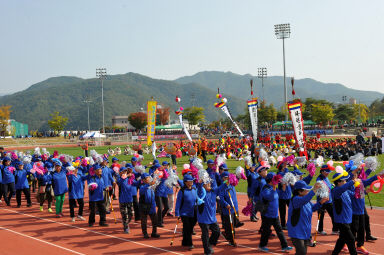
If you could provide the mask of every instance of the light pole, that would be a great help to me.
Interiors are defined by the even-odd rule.
[[[258,68],[258,78],[260,78],[262,82],[262,89],[263,99],[265,102],[264,87],[264,78],[268,77],[267,76],[267,68],[265,67],[260,67],[262,68]]]
[[[285,105],[287,105],[287,98],[286,79],[285,60],[285,39],[289,38],[290,36],[290,24],[288,23],[286,24],[279,24],[275,25],[275,34],[277,37],[277,39],[282,39],[283,43],[283,58],[284,78],[284,91]],[[288,121],[288,113],[286,110],[285,115],[285,121]]]
[[[106,77],[107,73],[106,72],[106,68],[97,68],[96,71],[96,75],[99,80],[100,78],[101,83],[102,95],[101,93],[102,105],[102,130],[104,134],[105,132],[105,123],[104,106],[103,88],[103,81]]]
[[[90,117],[89,104],[92,102],[88,96],[83,102],[87,104],[88,112],[88,130],[90,133]]]

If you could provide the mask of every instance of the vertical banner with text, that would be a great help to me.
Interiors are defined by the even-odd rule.
[[[247,101],[248,108],[250,116],[251,128],[252,126],[253,139],[255,144],[257,143],[258,129],[258,118],[257,114],[258,106],[258,102],[257,98],[253,98],[253,99]]]
[[[300,156],[307,156],[305,141],[304,134],[304,123],[302,115],[302,105],[300,100],[295,100],[293,101],[287,103],[287,104],[290,115],[292,122],[294,132],[297,146],[299,148],[299,152]]]
[[[156,114],[157,102],[155,101],[148,101],[147,104],[147,145],[151,145],[152,143],[155,139],[155,134],[156,118]]]

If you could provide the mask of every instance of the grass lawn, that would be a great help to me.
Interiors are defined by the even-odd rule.
[[[59,154],[68,154],[74,156],[84,155],[83,150],[79,147],[75,148],[47,148],[52,154],[54,150],[58,150]],[[371,193],[370,198],[373,206],[384,207],[384,193],[375,194]],[[226,161],[230,172],[234,172],[237,166],[242,165],[240,166],[244,167],[244,162],[230,159]],[[177,164],[179,175],[181,175],[181,171],[183,168],[183,164],[189,163],[189,157],[185,156],[177,159]],[[247,181],[241,180],[236,188],[237,192],[246,192],[247,186]],[[106,152],[110,146],[104,146],[100,147],[93,147],[89,149],[94,149],[100,154],[108,153]],[[384,154],[377,157],[380,163],[377,172],[381,171],[380,166],[384,166]],[[132,156],[119,155],[118,157],[120,161],[129,161]],[[144,155],[144,165],[153,160],[152,159],[152,155],[148,154],[149,155]],[[312,180],[311,185],[313,185],[316,179],[316,177],[319,173],[319,168],[316,174]],[[166,160],[170,162],[171,159],[159,158],[160,161]],[[278,170],[274,167],[270,170],[275,172]],[[366,197],[366,204],[369,205],[368,197]],[[207,157],[213,159],[213,155],[210,155]],[[124,147],[121,145],[122,152]],[[306,173],[305,169],[302,171]],[[329,175],[332,176],[332,173]]]

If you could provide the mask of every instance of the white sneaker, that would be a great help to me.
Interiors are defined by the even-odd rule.
[[[74,216],[71,220],[71,222],[75,222],[75,218]]]
[[[82,216],[78,215],[77,218],[83,221],[87,220]]]
[[[326,235],[328,234],[324,231],[318,231],[318,234],[322,235]]]

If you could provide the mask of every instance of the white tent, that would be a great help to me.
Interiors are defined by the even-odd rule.
[[[96,132],[88,132],[82,136],[83,139],[96,138],[105,138],[106,136],[102,134],[98,131],[94,131]]]

